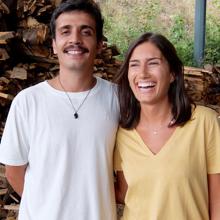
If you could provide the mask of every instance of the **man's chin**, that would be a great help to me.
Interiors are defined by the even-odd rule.
[[[72,65],[68,66],[68,69],[73,72],[81,72],[85,71],[86,67],[85,69],[85,64],[80,64],[82,65],[76,64],[78,65]]]

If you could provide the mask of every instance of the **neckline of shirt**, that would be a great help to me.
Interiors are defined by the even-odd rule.
[[[45,85],[47,90],[59,96],[67,97],[66,96],[65,91],[63,91],[56,89],[49,84],[48,81],[45,80],[43,83]],[[68,92],[68,94],[70,97],[71,98],[81,98],[85,96],[85,94],[87,94],[89,90],[85,90],[87,91],[77,92]],[[91,87],[91,91],[89,95],[94,95],[98,90],[100,86],[100,80],[102,80],[98,77],[94,76],[96,79],[96,83],[92,89]]]

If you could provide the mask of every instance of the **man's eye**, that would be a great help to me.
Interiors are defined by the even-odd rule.
[[[83,30],[82,33],[83,36],[91,36],[92,35],[92,31],[90,30]]]
[[[66,35],[70,32],[67,30],[63,31],[62,30],[61,35]]]

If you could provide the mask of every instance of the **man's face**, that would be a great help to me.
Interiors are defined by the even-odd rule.
[[[57,18],[56,22],[55,39],[53,39],[53,48],[54,52],[58,57],[60,65],[60,70],[76,72],[83,73],[91,73],[93,70],[94,61],[97,52],[101,50],[101,41],[98,45],[96,35],[96,27],[95,20],[88,14],[84,12],[80,11],[73,11],[71,12],[67,12],[62,14]]]

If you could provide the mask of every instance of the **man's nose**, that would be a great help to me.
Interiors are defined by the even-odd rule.
[[[79,30],[73,30],[71,35],[70,36],[70,40],[69,41],[73,44],[81,44],[82,42],[81,34]]]

